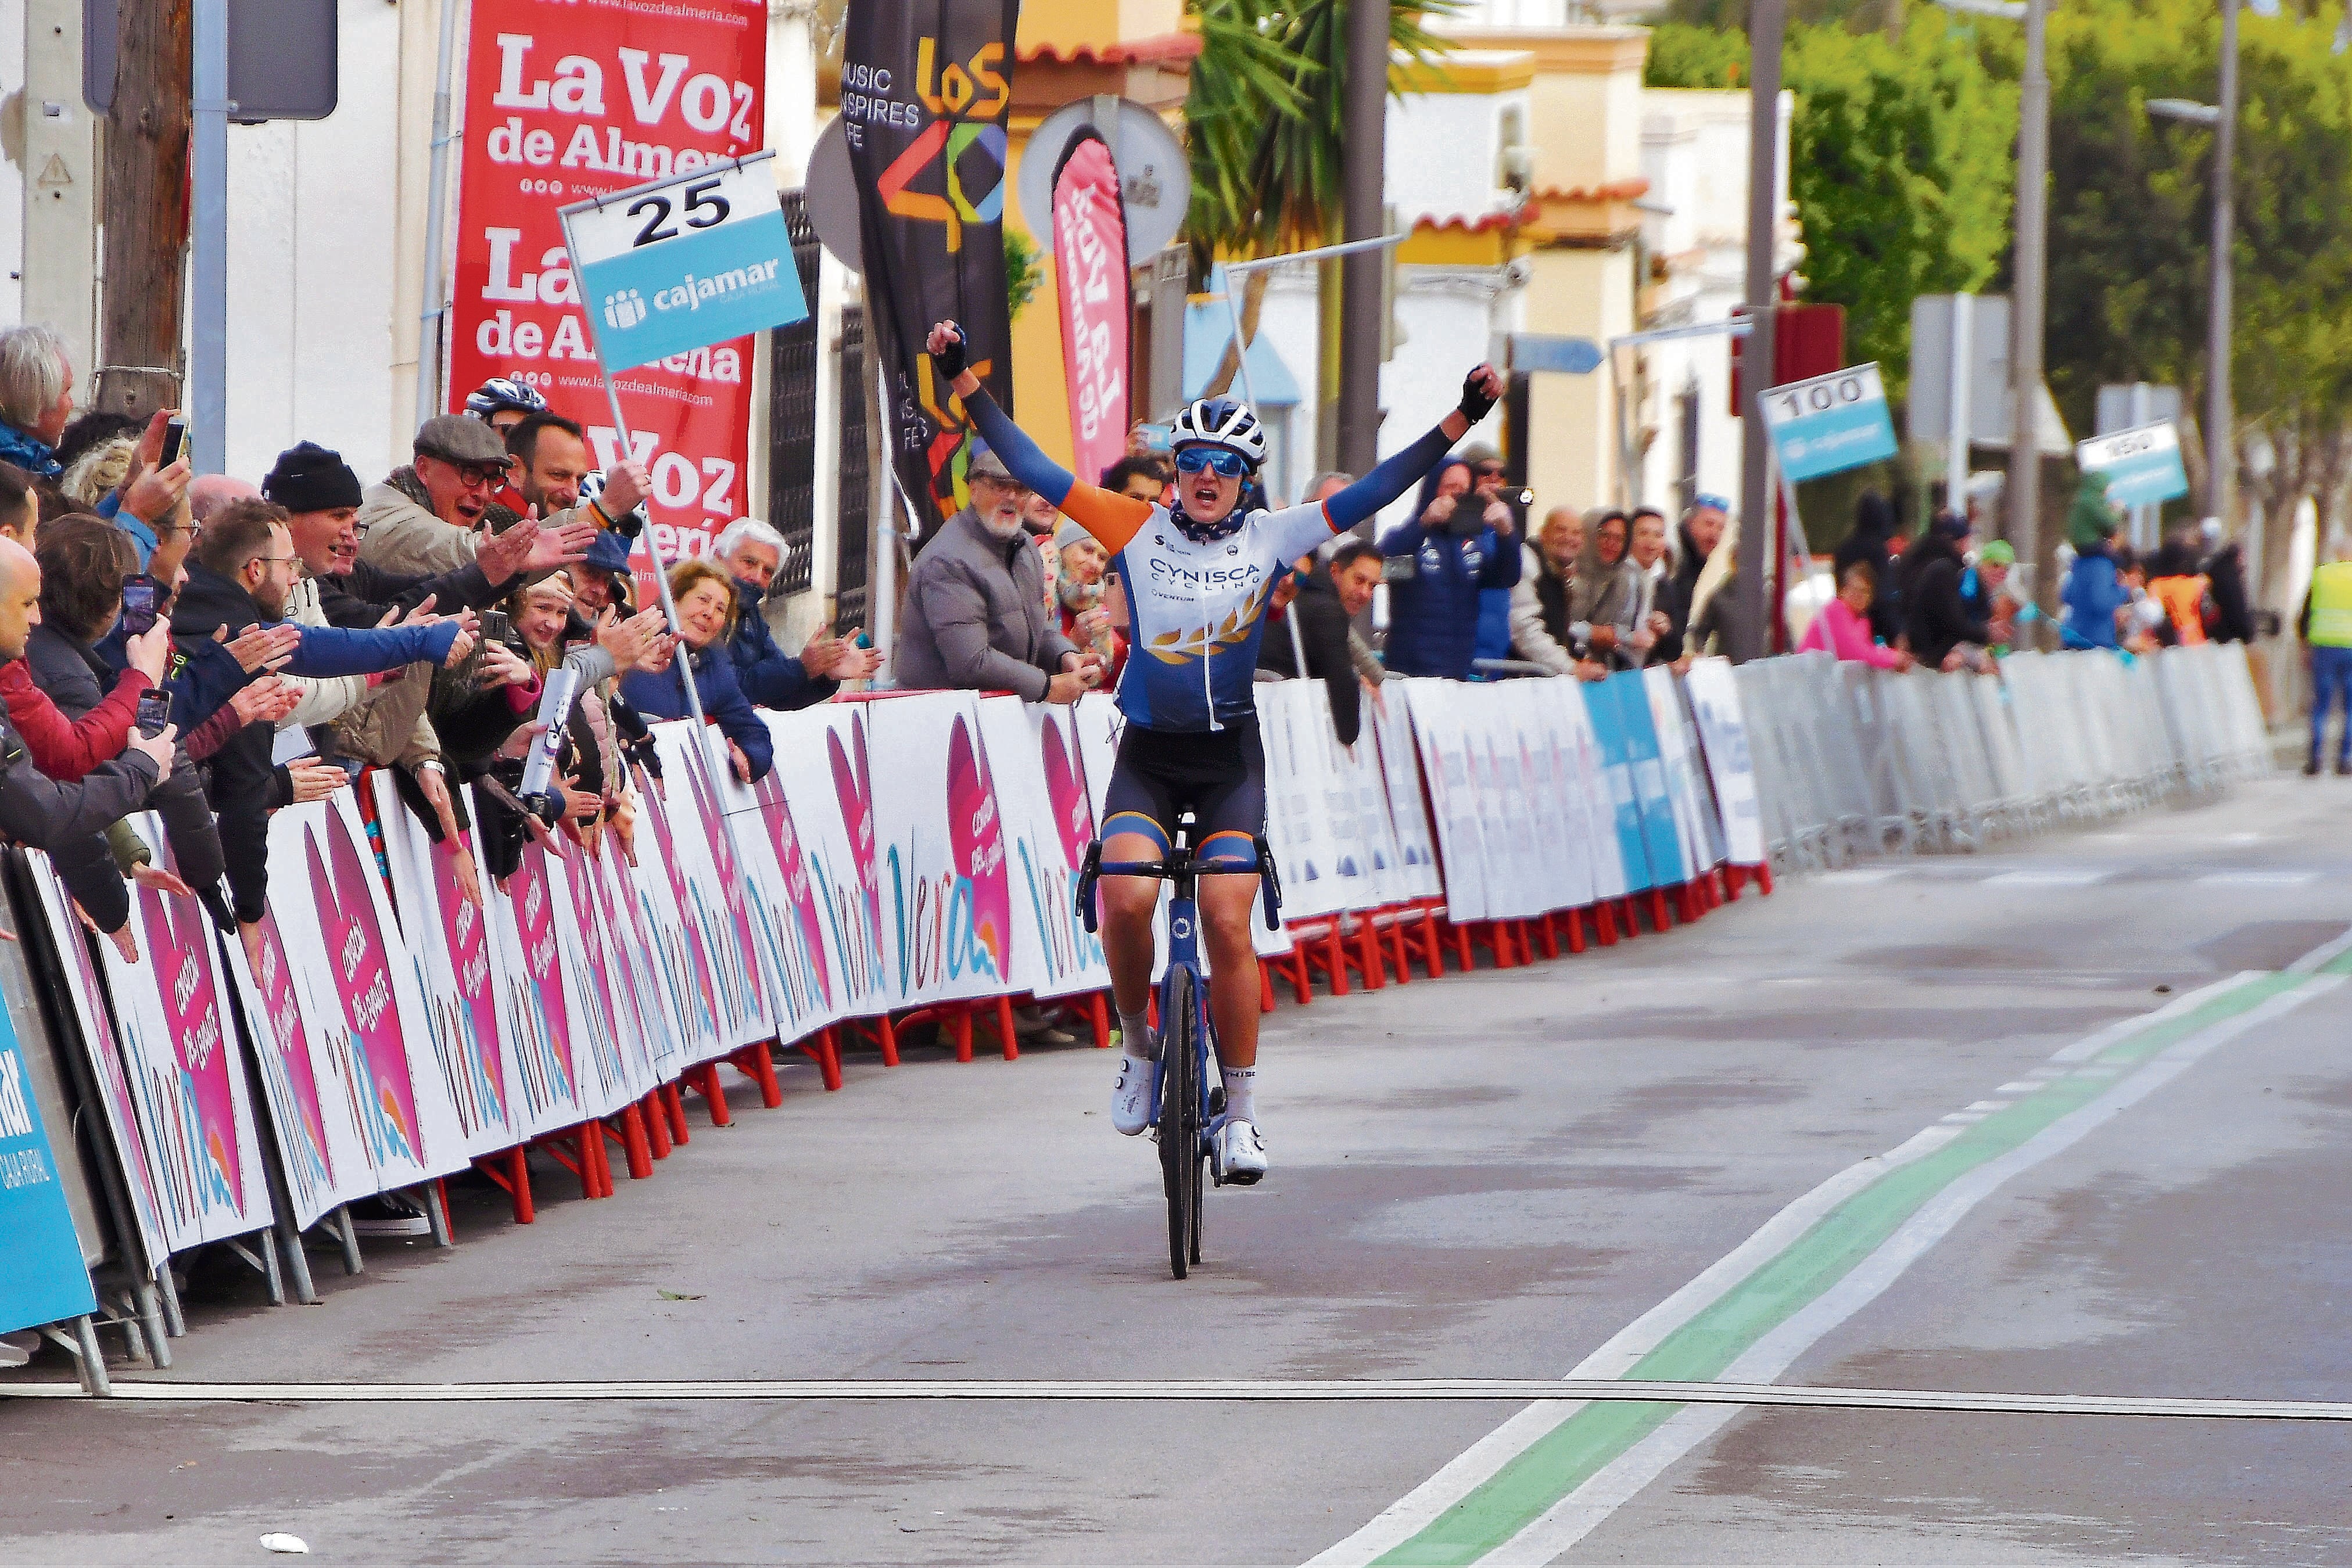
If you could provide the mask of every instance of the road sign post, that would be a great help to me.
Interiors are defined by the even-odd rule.
[[[2107,480],[2107,498],[2113,503],[2135,508],[2154,508],[2167,500],[2188,495],[2189,487],[2175,425],[2166,422],[2079,442],[2076,450],[2077,465],[2084,471],[2104,474]]]
[[[624,369],[804,319],[809,316],[770,165],[773,152],[764,151],[562,207],[560,211],[572,265],[593,335],[619,450],[625,461],[635,450],[611,377],[614,366]],[[680,626],[659,543],[649,527],[644,535],[661,602],[672,629]],[[688,656],[680,678],[698,740],[703,740],[704,716]]]

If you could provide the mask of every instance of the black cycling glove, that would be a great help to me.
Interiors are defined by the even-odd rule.
[[[1478,424],[1494,407],[1497,400],[1485,392],[1476,369],[1465,376],[1459,410],[1472,426]]]
[[[944,348],[930,357],[940,378],[950,383],[968,369],[967,342],[961,329],[957,328]]]

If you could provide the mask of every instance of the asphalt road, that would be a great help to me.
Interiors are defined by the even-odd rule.
[[[1276,1171],[1259,1189],[1211,1194],[1205,1264],[1172,1282],[1150,1145],[1108,1128],[1108,1059],[1076,1049],[962,1065],[920,1051],[894,1071],[862,1059],[834,1096],[793,1067],[780,1111],[738,1093],[738,1114],[605,1203],[579,1202],[548,1169],[536,1226],[512,1227],[489,1192],[457,1188],[458,1247],[374,1242],[361,1278],[314,1251],[324,1305],[268,1309],[249,1276],[201,1268],[172,1380],[592,1383],[610,1396],[551,1404],[95,1404],[0,1398],[0,1561],[260,1562],[263,1531],[289,1531],[333,1561],[1053,1563],[1653,1562],[2352,1561],[2352,1424],[2316,1421],[1471,1400],[1297,1403],[1261,1396],[1286,1380],[1641,1375],[1867,1388],[2317,1401],[2352,1399],[2352,1233],[2343,1154],[2352,1139],[2352,991],[2325,961],[2352,919],[2352,782],[2279,779],[2224,801],[1998,852],[1785,882],[1681,930],[1558,961],[1282,1009],[1269,1022],[1261,1103]],[[664,1402],[625,1386],[645,1379],[1208,1379],[1265,1385],[1223,1400]],[[65,1376],[53,1356],[0,1383]]]

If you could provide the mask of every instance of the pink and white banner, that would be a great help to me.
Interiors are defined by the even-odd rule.
[[[114,1039],[121,1052],[121,1082],[152,1180],[157,1240],[167,1254],[270,1226],[276,1212],[262,1162],[259,1125],[210,920],[196,901],[134,888],[130,928],[140,952],[136,962],[124,959],[111,941],[100,940],[100,974],[110,1000]],[[85,941],[84,928],[43,856],[32,857],[52,938],[68,956],[69,974],[79,967],[68,950]],[[85,1039],[94,1042],[102,1036],[85,1021]],[[163,843],[149,821],[150,842]]]
[[[1075,131],[1056,168],[1052,187],[1053,241],[1076,472],[1086,483],[1099,483],[1104,470],[1124,455],[1128,431],[1130,309],[1126,222],[1118,174],[1110,148],[1090,126]]]

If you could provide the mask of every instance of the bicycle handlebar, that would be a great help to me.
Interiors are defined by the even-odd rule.
[[[1187,849],[1183,858],[1145,862],[1103,862],[1101,840],[1089,841],[1076,882],[1074,903],[1089,934],[1098,930],[1094,894],[1098,878],[1105,874],[1150,877],[1166,880],[1187,875],[1257,875],[1262,878],[1261,901],[1265,923],[1269,931],[1279,930],[1280,884],[1273,850],[1263,835],[1254,839],[1256,863],[1245,866],[1195,862]]]

